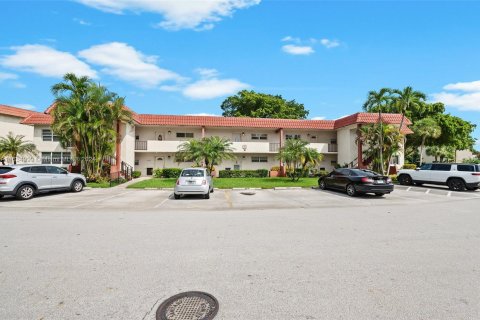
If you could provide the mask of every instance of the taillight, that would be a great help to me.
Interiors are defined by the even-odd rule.
[[[476,172],[474,173],[471,174],[475,176],[480,176],[480,172]]]
[[[373,179],[368,178],[366,177],[362,177],[361,180],[362,183],[372,183],[374,182]]]
[[[386,181],[386,183],[391,183],[392,182],[391,178],[387,178]]]
[[[0,179],[8,179],[15,178],[18,176],[11,174],[2,174],[4,175],[0,175]]]
[[[177,178],[176,185],[180,185],[180,180],[178,179]]]
[[[202,185],[206,185],[207,181],[205,180],[203,180],[202,183]]]

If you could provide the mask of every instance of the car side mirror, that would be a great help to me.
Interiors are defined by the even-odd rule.
[[[415,171],[420,171],[421,169],[420,168],[416,168]]]

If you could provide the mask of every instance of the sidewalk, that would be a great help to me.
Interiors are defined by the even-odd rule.
[[[134,179],[131,180],[117,186],[116,186],[112,188],[117,188],[124,189],[128,187],[129,185],[145,180],[151,179],[151,177],[147,176],[149,177],[141,177]]]

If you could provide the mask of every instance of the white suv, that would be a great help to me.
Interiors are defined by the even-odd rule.
[[[476,164],[461,164],[440,163],[424,164],[421,167],[414,170],[403,169],[398,172],[398,180],[401,185],[417,185],[428,184],[447,185],[450,189],[455,191],[476,190],[480,187],[480,165]]]
[[[0,198],[6,195],[12,195],[21,200],[27,200],[31,198],[37,193],[44,192],[62,190],[67,190],[75,192],[80,192],[86,184],[86,180],[83,175],[71,173],[66,170],[59,167],[48,165],[13,165],[11,166],[0,166]]]

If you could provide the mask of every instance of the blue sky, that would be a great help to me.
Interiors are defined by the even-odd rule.
[[[359,111],[368,91],[385,87],[401,88],[409,85],[428,94],[431,100],[446,102],[449,112],[478,124],[480,119],[480,23],[478,17],[480,2],[472,1],[274,1],[262,0],[171,1],[131,0],[24,1],[0,1],[2,16],[0,24],[0,104],[31,106],[42,112],[51,102],[50,86],[59,81],[63,72],[72,71],[89,75],[119,94],[126,97],[127,104],[137,112],[175,114],[221,114],[220,105],[225,97],[244,88],[283,96],[304,103],[312,118],[321,117],[333,119]],[[480,127],[474,135],[480,139]]]

